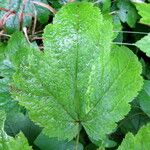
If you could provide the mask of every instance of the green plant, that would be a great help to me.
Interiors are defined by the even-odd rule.
[[[135,150],[137,142],[140,146],[139,150],[142,150],[143,144],[145,150],[149,147],[149,142],[141,140],[144,134],[144,139],[149,138],[149,124],[139,129],[143,125],[149,122],[149,90],[149,82],[145,81],[143,90],[143,79],[150,77],[147,72],[142,71],[142,66],[147,70],[149,64],[141,60],[142,64],[138,61],[139,52],[146,57],[150,55],[149,48],[149,34],[144,37],[140,37],[133,43],[120,43],[123,31],[116,32],[116,28],[122,29],[120,21],[125,22],[132,28],[136,26],[136,22],[139,17],[135,6],[140,5],[125,1],[122,5],[122,1],[118,1],[111,6],[111,2],[104,1],[96,6],[92,3],[86,2],[76,2],[65,4],[57,13],[53,19],[53,23],[45,26],[43,36],[39,38],[40,42],[35,43],[32,36],[28,36],[28,32],[23,33],[18,31],[11,35],[10,40],[4,39],[0,44],[0,83],[1,87],[0,92],[1,116],[3,116],[1,123],[1,135],[0,148],[6,150],[10,147],[15,150],[20,149],[31,149],[24,136],[25,135],[33,149],[39,148],[42,150],[56,149],[65,150],[82,150],[83,148],[92,150],[112,148],[121,150],[128,149]],[[129,125],[124,122],[138,112],[136,108],[140,109],[139,113],[144,113],[143,117],[147,121],[142,121],[142,125],[140,125],[135,129],[128,129],[140,119],[134,117],[135,121],[127,122]],[[119,141],[112,137],[119,133],[123,134],[126,138]],[[108,11],[117,8],[121,9],[113,16],[109,16]],[[28,126],[30,126],[34,135],[32,138],[27,134]],[[134,48],[122,46],[117,46],[117,44],[125,44],[131,46],[137,46]],[[133,13],[136,17],[135,20],[129,15]],[[125,16],[122,15],[122,11],[127,12]],[[126,133],[130,131],[134,132],[135,136],[131,133]],[[9,128],[9,124],[12,128],[12,133]],[[89,146],[85,139],[88,138]],[[23,132],[16,136],[20,131]],[[100,6],[101,11],[97,6]],[[131,6],[133,10],[130,10]],[[16,119],[20,119],[20,122]]]

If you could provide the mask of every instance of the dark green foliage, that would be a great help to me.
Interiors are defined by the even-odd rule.
[[[107,149],[116,150],[148,150],[150,145],[149,139],[150,131],[150,27],[150,0],[42,0],[0,0],[0,101],[0,150],[103,150]]]

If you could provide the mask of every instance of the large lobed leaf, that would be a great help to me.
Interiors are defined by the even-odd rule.
[[[149,143],[150,135],[150,124],[145,125],[147,126],[143,126],[135,136],[131,133],[128,133],[122,143],[119,147],[118,150],[148,150],[150,146],[150,141]]]
[[[142,85],[142,79],[140,75],[141,71],[141,66],[136,57],[128,48],[115,46],[112,47],[112,40],[113,34],[111,22],[108,22],[104,20],[98,8],[89,3],[84,2],[82,3],[69,3],[59,11],[54,20],[52,25],[48,25],[45,30],[43,38],[44,40],[45,51],[43,52],[30,48],[28,51],[28,56],[20,62],[18,69],[13,78],[14,82],[12,86],[12,93],[16,100],[18,100],[20,104],[26,107],[29,111],[30,118],[40,126],[44,127],[44,133],[50,137],[57,137],[63,139],[71,139],[77,135],[82,125],[90,137],[97,140],[100,139],[104,139],[106,134],[109,134],[116,127],[116,123],[126,115],[130,109],[130,105],[128,103],[136,96]],[[25,50],[20,49],[20,53]],[[19,60],[14,60],[14,62]]]

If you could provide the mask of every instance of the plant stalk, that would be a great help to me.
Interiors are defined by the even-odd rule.
[[[75,148],[75,150],[78,150],[79,141],[79,137],[80,133],[79,131],[76,137]]]

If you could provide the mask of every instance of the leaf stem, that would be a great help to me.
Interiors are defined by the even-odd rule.
[[[113,32],[122,33],[135,34],[145,34],[145,35],[150,33],[146,32],[142,32],[132,31],[115,31],[117,30],[113,31]]]
[[[112,42],[112,44],[121,45],[133,46],[137,46],[133,43],[126,43],[116,42]]]
[[[25,36],[28,43],[30,44],[29,37],[28,38],[27,28],[25,27],[23,27],[23,31]]]
[[[0,32],[0,36],[12,37],[10,36],[12,35],[4,34]]]
[[[47,4],[41,2],[35,1],[31,1],[32,3],[43,7],[46,8],[54,14],[58,13],[57,12],[54,8]]]
[[[74,2],[76,0],[68,0],[68,2]]]
[[[80,133],[79,131],[76,137],[75,148],[75,150],[78,150],[79,140]]]

